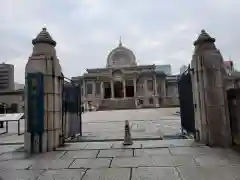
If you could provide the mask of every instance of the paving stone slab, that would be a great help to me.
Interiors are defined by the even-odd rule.
[[[90,168],[91,169],[104,168],[108,168],[110,166],[111,158],[97,158],[93,159],[76,159],[69,168],[78,169],[82,168],[86,169]]]
[[[8,153],[4,153],[0,155],[0,161],[12,160],[25,159],[29,157],[29,154],[28,154],[24,152],[6,152]]]
[[[170,140],[166,140],[150,141],[143,141],[142,144],[142,148],[155,148],[170,147],[168,148],[173,147],[191,147],[204,146],[201,144],[197,143],[193,140],[186,139],[182,140],[184,139],[174,139]]]
[[[31,170],[0,170],[0,179],[3,180],[34,180],[38,177],[39,177],[40,174],[44,172],[43,171]]]
[[[124,157],[122,158],[113,158],[111,165],[111,167],[142,167],[153,166],[154,164],[153,160],[151,159],[153,158],[145,157]]]
[[[4,135],[0,135],[0,144],[13,143],[13,144],[16,143],[20,143],[24,144],[24,135],[17,136],[19,135],[16,133],[12,134],[6,134],[6,135],[5,137],[1,137]],[[11,129],[11,128],[12,127],[8,128]],[[24,131],[25,130],[21,131],[24,132]]]
[[[154,163],[153,162],[153,166],[164,167],[169,167],[186,166],[196,166],[198,165],[195,161],[193,157],[187,156],[155,156],[152,158]]]
[[[212,148],[205,146],[201,146],[203,147],[179,147],[169,148],[172,155],[192,155],[190,156],[195,155],[193,156],[201,155],[214,154],[212,155],[219,154],[225,154],[227,153],[227,150],[226,149]],[[228,152],[229,154],[230,152],[230,151]]]
[[[178,173],[175,168],[161,167],[162,168],[156,167],[141,167],[139,168],[134,168],[132,172],[132,176],[131,180],[181,180]]]
[[[92,169],[88,170],[82,180],[129,180],[130,178],[130,168],[105,168],[103,169]]]
[[[237,166],[223,167],[225,170],[226,171],[227,171],[231,174],[237,179],[235,180],[240,180],[240,165],[235,165]]]
[[[136,149],[134,155],[135,156],[155,156],[162,155],[167,156],[165,155],[169,156],[168,155],[170,156],[171,155],[168,148],[153,148],[151,149]]]
[[[205,167],[212,166],[226,166],[239,165],[240,163],[240,159],[239,157],[235,158],[224,156],[219,155],[215,154],[216,155],[210,154],[212,155],[200,155],[196,157],[195,156],[195,161],[196,161],[198,165]]]
[[[41,174],[37,180],[80,180],[85,173],[86,170],[80,170],[82,169],[74,170],[65,169],[61,170],[48,170],[46,171],[42,174]]]
[[[168,141],[170,140],[154,140],[150,141],[143,141],[142,144],[142,148],[162,148],[173,147],[172,143],[170,142]]]
[[[133,144],[131,145],[124,146],[122,141],[118,142],[114,142],[112,145],[112,148],[117,149],[124,149],[122,148],[127,149],[134,149],[141,148],[142,147],[142,143],[139,141],[133,141]]]
[[[100,150],[100,154],[99,152],[98,157],[132,157],[133,155],[133,150],[131,149],[111,149],[109,150]]]
[[[112,146],[112,142],[92,142],[88,143],[86,147],[83,149],[97,149],[95,150],[104,149],[110,149]]]
[[[0,164],[0,168],[1,170],[5,169],[14,170],[22,170],[27,169],[31,166],[32,162],[31,160],[10,160],[6,161],[1,161]]]
[[[59,159],[65,155],[66,151],[51,151],[53,152],[49,152],[43,153],[35,154],[29,157],[29,159],[44,159],[48,160],[50,159],[54,160],[55,159]]]
[[[80,150],[78,151],[69,151],[64,155],[63,159],[67,159],[72,158],[72,159],[85,158],[96,158],[99,151],[100,150]]]
[[[60,169],[65,169],[69,167],[72,163],[75,160],[66,160],[68,159],[63,160],[57,159],[59,160],[54,160],[50,159],[48,160],[42,159],[44,160],[38,159],[37,159],[32,163],[32,167],[31,165],[30,169],[35,169],[44,170],[51,169],[55,170]]]
[[[177,168],[180,173],[180,177],[181,176],[183,180],[236,180],[232,171],[230,171],[228,167],[179,167]],[[238,170],[239,172],[239,169]]]
[[[75,150],[79,150],[84,149],[87,145],[87,143],[83,142],[85,143],[79,143],[81,142],[77,143],[66,143],[63,147],[57,148],[57,151],[62,151]]]
[[[22,147],[22,145],[0,145],[0,154],[8,152],[16,151],[18,149]]]

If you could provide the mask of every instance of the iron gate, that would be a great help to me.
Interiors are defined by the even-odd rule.
[[[69,79],[64,77],[63,79],[64,79],[62,91],[62,126],[64,137],[64,139],[76,137],[76,135],[82,135],[82,127],[81,116],[82,112],[81,105],[81,89],[80,85],[75,83]]]
[[[233,145],[239,145],[240,143],[240,135],[239,137],[240,131],[240,127],[239,125],[240,121],[238,115],[238,105],[237,101],[239,100],[240,94],[240,89],[229,89],[227,92],[228,105],[229,111],[230,127],[231,131],[232,141]]]
[[[187,131],[187,133],[190,133],[195,135],[195,128],[194,109],[193,99],[192,84],[190,72],[190,65],[187,70],[179,77],[178,82],[178,87],[179,97],[180,107],[181,121],[181,125],[183,130]]]

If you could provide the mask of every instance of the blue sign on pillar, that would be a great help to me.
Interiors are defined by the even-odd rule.
[[[28,121],[28,132],[34,134],[39,134],[43,133],[44,129],[44,78],[42,73],[28,73],[27,76],[27,105],[28,111],[27,109],[28,115],[27,114]]]

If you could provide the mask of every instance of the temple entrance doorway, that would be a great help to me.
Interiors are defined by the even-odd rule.
[[[134,87],[133,80],[127,80],[126,83],[125,92],[126,90],[126,97],[134,97]]]
[[[108,99],[111,98],[111,86],[109,82],[104,82],[104,99]]]
[[[121,81],[117,81],[115,82],[114,83],[114,94],[115,98],[123,98],[124,94],[123,96],[123,83]]]

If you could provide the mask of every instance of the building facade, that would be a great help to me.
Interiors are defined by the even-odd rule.
[[[0,114],[7,113],[23,113],[24,111],[24,90],[22,89],[18,89],[20,90],[6,91],[1,91],[0,94]],[[3,113],[2,109],[3,105],[6,111],[4,112]]]
[[[0,91],[5,91],[14,90],[14,66],[11,64],[7,64],[4,63],[0,64]]]
[[[93,110],[122,109],[141,108],[152,107],[175,106],[179,106],[177,83],[177,76],[167,76],[165,72],[157,70],[155,65],[138,65],[134,53],[129,49],[123,46],[121,41],[118,46],[110,52],[107,58],[106,68],[89,69],[80,77],[73,77],[72,80],[81,84],[82,94],[82,102],[85,110]]]
[[[182,65],[180,68],[180,74],[182,74],[189,68],[185,65]]]
[[[172,74],[171,65],[169,64],[165,65],[156,65],[155,69],[157,73],[158,72],[164,72],[167,76],[171,76]]]

